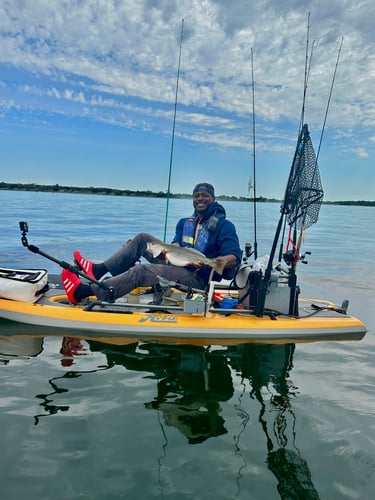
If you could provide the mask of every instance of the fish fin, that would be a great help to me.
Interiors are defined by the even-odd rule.
[[[192,247],[180,247],[183,248],[185,250],[187,250],[193,254],[197,255],[198,256],[202,256],[200,257],[206,258],[205,254],[204,254],[200,251]]]

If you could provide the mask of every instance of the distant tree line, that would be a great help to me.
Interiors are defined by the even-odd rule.
[[[91,194],[97,194],[119,196],[157,197],[161,197],[162,198],[166,196],[164,192],[153,192],[149,190],[143,191],[135,191],[101,187],[86,187],[62,186],[58,184],[50,185],[43,185],[32,183],[27,184],[17,183],[12,183],[0,182],[0,189],[23,191],[45,192]]]
[[[25,184],[21,183],[12,183],[0,182],[0,190],[32,191],[37,192],[48,192],[82,194],[94,194],[131,197],[142,197],[167,198],[168,194],[164,191],[154,192],[150,190],[123,190],[111,188],[99,187],[87,187],[63,186],[58,184],[50,185],[43,185],[32,183]],[[237,201],[249,201],[249,197],[239,197],[222,195],[218,197],[221,199]],[[169,197],[174,198],[190,198],[192,194],[187,194],[169,193]],[[273,201],[262,197],[258,197],[256,201]]]
[[[359,206],[375,206],[375,201],[364,201],[366,200],[351,201],[347,200],[349,201],[330,201],[324,202],[325,204],[330,205]]]
[[[30,191],[39,192],[74,193],[75,194],[95,194],[115,196],[140,197],[167,198],[168,194],[164,191],[154,192],[150,190],[124,190],[102,187],[88,187],[62,186],[58,184],[48,185],[43,185],[32,183],[22,184],[24,183],[14,183],[0,182],[0,190]],[[362,201],[340,201],[324,202],[325,204],[336,205],[363,206],[375,206],[375,201]],[[243,196],[238,197],[234,196],[220,195],[218,199],[229,201],[254,201],[253,197],[247,197]],[[282,201],[272,198],[260,197],[255,198],[257,202],[270,202],[279,203]],[[183,194],[169,193],[169,198],[190,198],[192,194]]]

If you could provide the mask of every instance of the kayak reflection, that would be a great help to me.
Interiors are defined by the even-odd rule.
[[[228,401],[233,396],[233,386],[230,368],[224,356],[217,356],[210,353],[209,348],[197,346],[181,346],[168,344],[146,343],[139,345],[126,346],[109,348],[100,343],[89,341],[90,349],[105,352],[109,366],[121,365],[130,370],[150,373],[157,381],[157,395],[154,400],[144,404],[147,409],[161,410],[166,425],[173,426],[179,429],[187,438],[190,444],[199,443],[210,437],[218,436],[227,432],[223,418],[220,414],[220,402]]]
[[[18,359],[24,359],[26,360],[39,355],[43,350],[43,337],[35,337],[31,336],[27,337],[19,337],[15,336],[10,338],[4,337],[0,337],[0,364],[8,364],[11,360]]]
[[[189,444],[201,443],[208,439],[223,435],[228,432],[223,415],[223,404],[231,400],[232,408],[234,399],[238,394],[238,377],[241,381],[240,386],[256,405],[252,404],[250,408],[255,408],[255,415],[249,414],[248,407],[236,405],[237,414],[242,419],[243,431],[247,425],[255,426],[257,421],[265,438],[267,456],[266,461],[269,471],[277,478],[277,488],[281,498],[295,498],[318,499],[318,494],[313,484],[309,467],[295,444],[296,417],[292,407],[293,400],[298,394],[298,389],[293,383],[290,377],[295,349],[295,344],[246,344],[222,347],[209,347],[149,342],[136,342],[125,345],[116,345],[64,336],[60,350],[62,367],[70,367],[63,375],[48,380],[52,390],[47,394],[38,394],[44,413],[34,416],[36,426],[41,418],[61,412],[69,412],[69,406],[56,404],[57,395],[69,391],[64,386],[64,380],[76,378],[86,374],[110,369],[116,366],[123,366],[126,370],[141,372],[156,381],[156,394],[153,400],[144,403],[146,409],[160,411],[165,425],[174,427],[186,437]],[[76,357],[100,351],[107,360],[92,370],[85,371],[74,369]],[[17,341],[19,355],[24,355],[28,348],[30,354],[30,338],[20,336]],[[248,453],[248,443],[241,449],[240,436],[237,436],[236,447],[237,454]],[[44,339],[40,336],[38,341],[34,340],[34,355],[41,351]],[[1,352],[15,351],[15,344],[10,348],[2,336]]]
[[[319,496],[312,482],[311,474],[306,461],[302,458],[295,444],[295,415],[292,410],[291,400],[297,395],[298,390],[290,379],[290,372],[293,367],[294,344],[276,345],[267,345],[246,344],[213,350],[197,346],[184,346],[149,343],[120,347],[116,346],[110,347],[97,342],[89,342],[91,350],[99,350],[107,355],[108,366],[122,365],[128,369],[152,373],[157,381],[157,395],[154,400],[145,404],[146,408],[161,410],[166,425],[175,427],[186,436],[190,444],[199,443],[211,437],[218,436],[227,432],[221,412],[220,402],[228,401],[234,394],[232,370],[250,383],[250,397],[259,402],[259,411],[258,420],[265,435],[267,450],[267,465],[278,481],[278,492],[282,498],[318,499]],[[250,419],[245,417],[245,426]]]

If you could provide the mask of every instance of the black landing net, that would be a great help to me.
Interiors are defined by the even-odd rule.
[[[320,209],[323,199],[323,191],[316,157],[307,124],[305,124],[302,129],[299,137],[287,185],[282,212],[287,215],[287,223],[297,229],[305,229],[317,222]]]

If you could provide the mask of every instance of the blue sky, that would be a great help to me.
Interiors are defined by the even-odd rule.
[[[371,0],[290,0],[282,2],[278,0],[94,0],[0,0],[0,135],[1,181],[84,186],[101,186],[135,190],[166,191],[168,186],[177,73],[182,19],[184,27],[172,164],[171,192],[188,193],[199,180],[215,184],[217,194],[246,196],[253,169],[253,119],[251,49],[254,61],[256,190],[259,196],[282,198],[294,152],[302,106],[308,15],[310,11],[309,55],[312,53],[304,116],[317,150],[341,39],[344,39],[319,159],[320,172],[326,200],[374,200],[375,101],[374,96],[375,62],[375,39],[374,35],[375,3]]]

